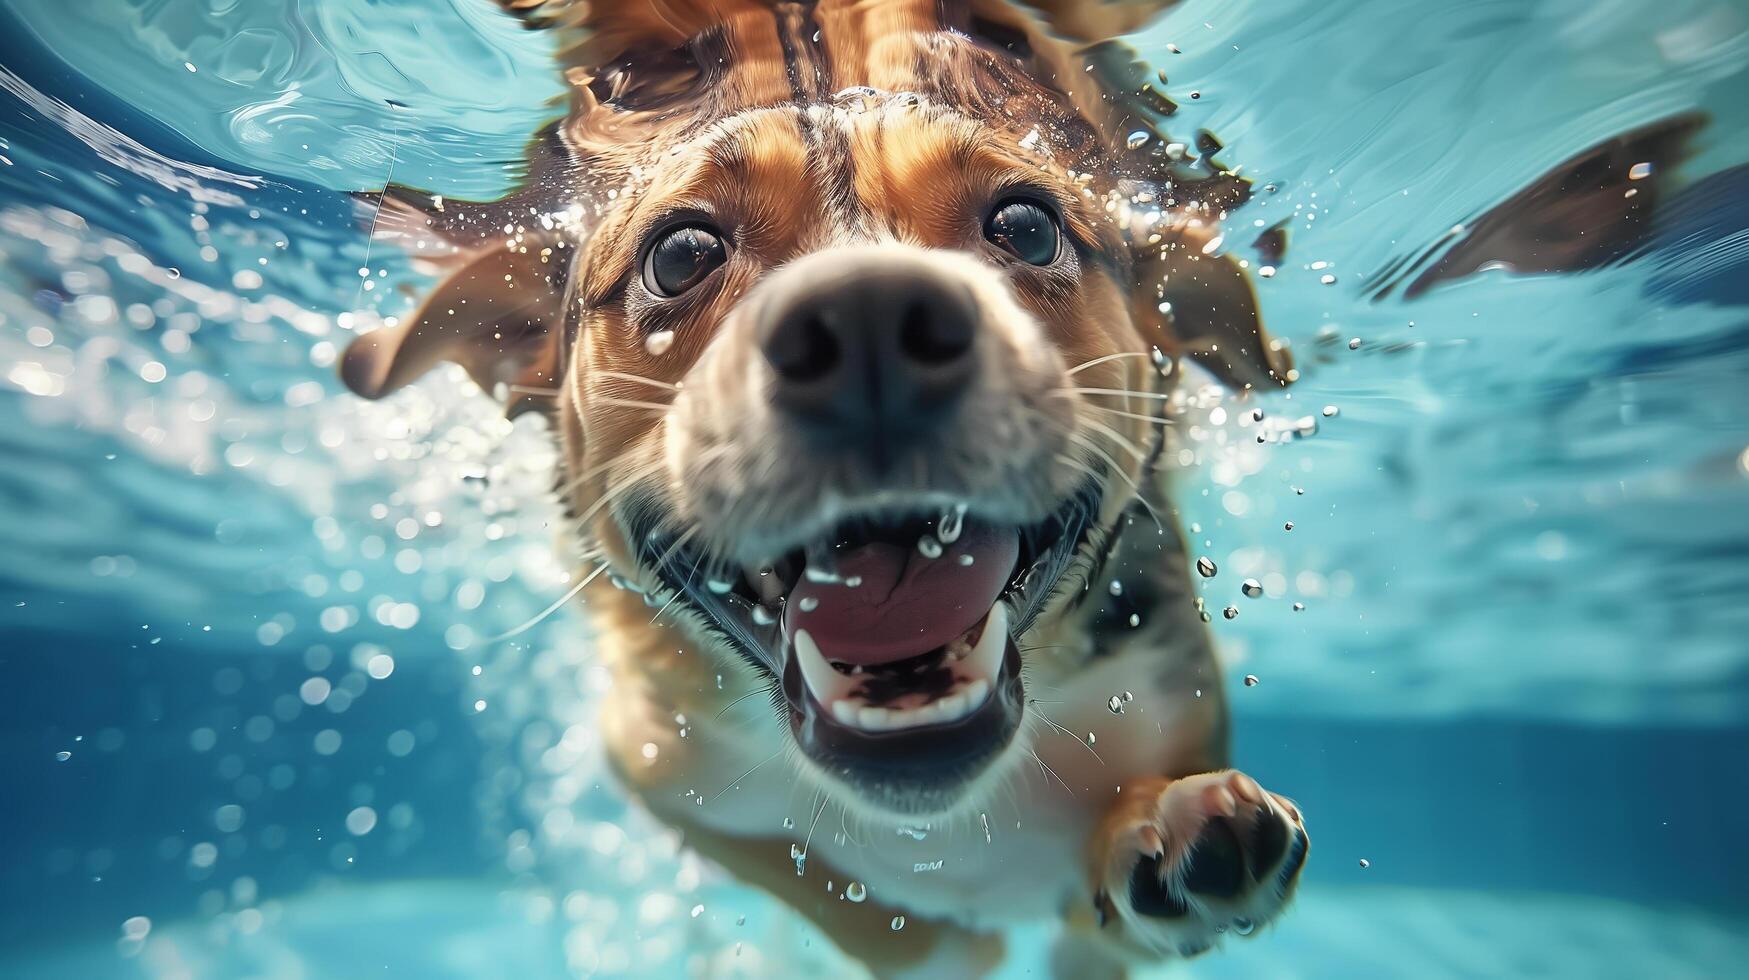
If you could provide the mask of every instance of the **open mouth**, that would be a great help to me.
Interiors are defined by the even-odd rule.
[[[834,775],[916,809],[948,794],[983,769],[1014,737],[1025,709],[1017,639],[1042,610],[1090,534],[1099,507],[1099,488],[1091,484],[1066,499],[1044,522],[1022,526],[985,521],[961,506],[927,514],[899,512],[850,518],[771,562],[732,567],[652,529],[661,526],[646,507],[634,507],[627,529],[637,534],[642,559],[659,579],[762,670],[779,680],[796,738],[803,751]]]

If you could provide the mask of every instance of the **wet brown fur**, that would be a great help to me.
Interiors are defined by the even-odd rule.
[[[1010,269],[1006,283],[1066,366],[1129,353],[1071,376],[1073,385],[1166,393],[1176,381],[1151,366],[1148,351],[1196,361],[1235,389],[1291,381],[1288,354],[1264,333],[1245,272],[1211,248],[1223,210],[1244,199],[1245,183],[1208,161],[1190,168],[1161,154],[1170,102],[1130,55],[1104,39],[1135,27],[1168,3],[959,0],[600,0],[499,0],[531,24],[558,30],[571,101],[565,118],[535,144],[527,189],[501,203],[473,205],[392,188],[382,202],[402,243],[435,242],[448,277],[412,317],[357,342],[342,364],[348,385],[373,398],[392,392],[441,359],[463,364],[482,384],[504,384],[514,406],[551,413],[565,448],[565,501],[621,572],[638,581],[638,565],[605,500],[647,482],[680,499],[690,488],[663,475],[668,405],[695,365],[744,316],[741,299],[783,265],[833,247],[883,241],[984,256],[981,214],[1013,188],[1047,196],[1060,210],[1077,259],[1069,269]],[[672,714],[708,718],[765,681],[729,666],[695,616],[678,608],[664,621],[689,627],[679,639],[632,595],[605,587],[587,593],[618,688],[607,709],[606,734],[624,778],[707,854],[813,917],[845,949],[887,973],[957,948],[964,963],[988,967],[1000,950],[991,938],[916,915],[911,929],[891,934],[878,899],[850,910],[799,884],[779,842],[728,834],[679,800],[701,773],[730,771],[740,764],[725,740],[673,738]],[[1123,535],[1137,494],[1158,511],[1169,510],[1156,464],[1165,435],[1158,403],[1065,392],[1060,423],[1080,428],[1087,442],[1065,447],[1109,483],[1102,533],[1131,558],[1127,576],[1157,578],[1163,601],[1136,635],[1113,640],[1092,631],[1098,603],[1081,603],[1071,581],[1034,634],[1041,669],[1069,671],[1094,654],[1137,656],[1137,674],[1210,694],[1180,706],[1172,724],[1183,732],[1151,751],[1149,791],[1226,764],[1225,714],[1210,648],[1188,600],[1182,545],[1174,534],[1155,556]],[[734,231],[736,251],[711,283],[673,301],[657,303],[636,287],[641,243],[674,214],[704,212]],[[879,90],[881,103],[855,113],[821,108],[855,85]],[[1140,187],[1155,193],[1167,215],[1157,226],[1141,223],[1129,201]],[[1046,458],[1053,490],[1073,485],[1079,472]],[[652,354],[642,338],[672,329],[673,348]],[[1104,835],[1087,858],[1099,868],[1114,836]],[[1125,141],[1136,130],[1151,134],[1137,149]],[[916,93],[915,103],[892,103],[889,93]]]

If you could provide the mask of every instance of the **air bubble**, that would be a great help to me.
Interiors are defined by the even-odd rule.
[[[1236,619],[1239,614],[1239,609],[1235,606],[1229,605],[1223,609],[1222,613],[1224,618],[1230,620]]]
[[[1108,701],[1108,709],[1114,714],[1122,714],[1124,711],[1124,699],[1118,695],[1112,695]]]
[[[668,352],[673,346],[675,339],[675,332],[671,330],[658,330],[648,335],[645,339],[644,346],[647,353],[652,356],[660,356]]]
[[[1139,149],[1144,146],[1149,142],[1150,136],[1147,132],[1138,130],[1130,133],[1126,140],[1126,147],[1133,150]]]
[[[917,546],[919,552],[925,557],[931,559],[939,558],[943,554],[942,544],[933,535],[925,535],[919,539]]]
[[[1197,558],[1196,565],[1197,570],[1202,577],[1209,578],[1214,577],[1217,573],[1217,566],[1212,560],[1205,556]]]
[[[865,885],[858,881],[853,881],[848,883],[845,889],[844,894],[847,899],[854,903],[860,903],[865,901],[867,894]]]
[[[1362,345],[1362,340],[1358,337],[1353,337],[1348,343],[1349,350],[1358,350]]]
[[[939,519],[935,537],[941,544],[950,544],[958,540],[963,530],[963,522],[967,507],[964,503],[955,505],[944,512]]]
[[[1329,418],[1336,417],[1339,413],[1339,408],[1334,405],[1327,405],[1322,408],[1321,413],[1324,417]]]
[[[1259,598],[1263,593],[1263,588],[1260,582],[1255,579],[1246,578],[1242,583],[1241,588],[1242,594],[1249,598]]]
[[[890,924],[891,930],[896,932],[902,930],[906,923],[906,918],[902,915],[898,915],[893,917]]]
[[[1248,674],[1244,677],[1243,682],[1246,687],[1255,687],[1260,682],[1256,675],[1252,674]]]

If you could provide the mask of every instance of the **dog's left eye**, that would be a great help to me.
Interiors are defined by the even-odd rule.
[[[716,229],[701,225],[688,225],[667,230],[651,247],[645,260],[644,277],[646,286],[652,293],[667,298],[675,297],[695,287],[727,260],[727,251],[721,234]]]
[[[1027,263],[1038,266],[1048,265],[1056,259],[1060,248],[1060,231],[1055,215],[1043,205],[1029,199],[1011,198],[998,203],[986,219],[984,233],[988,240]]]

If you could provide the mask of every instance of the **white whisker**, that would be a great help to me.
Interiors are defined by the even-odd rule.
[[[1161,400],[1168,400],[1173,396],[1166,393],[1125,389],[1074,387],[1052,389],[1052,394],[1063,395],[1083,394],[1088,395],[1106,395]]]
[[[1151,353],[1131,352],[1118,352],[1095,358],[1084,362],[1068,370],[1066,374],[1071,376],[1101,364],[1120,359],[1151,357]]]
[[[619,407],[643,409],[659,412],[666,412],[672,407],[667,404],[631,399],[624,399],[607,396],[595,396],[590,399],[592,404],[598,404]]]
[[[518,627],[489,639],[488,642],[495,643],[514,637],[536,626],[550,616],[576,596],[611,565],[604,561],[557,600],[540,613]]]
[[[647,385],[672,391],[680,391],[683,385],[671,383],[631,373],[605,370],[597,370],[590,373],[594,377],[620,380]]]

